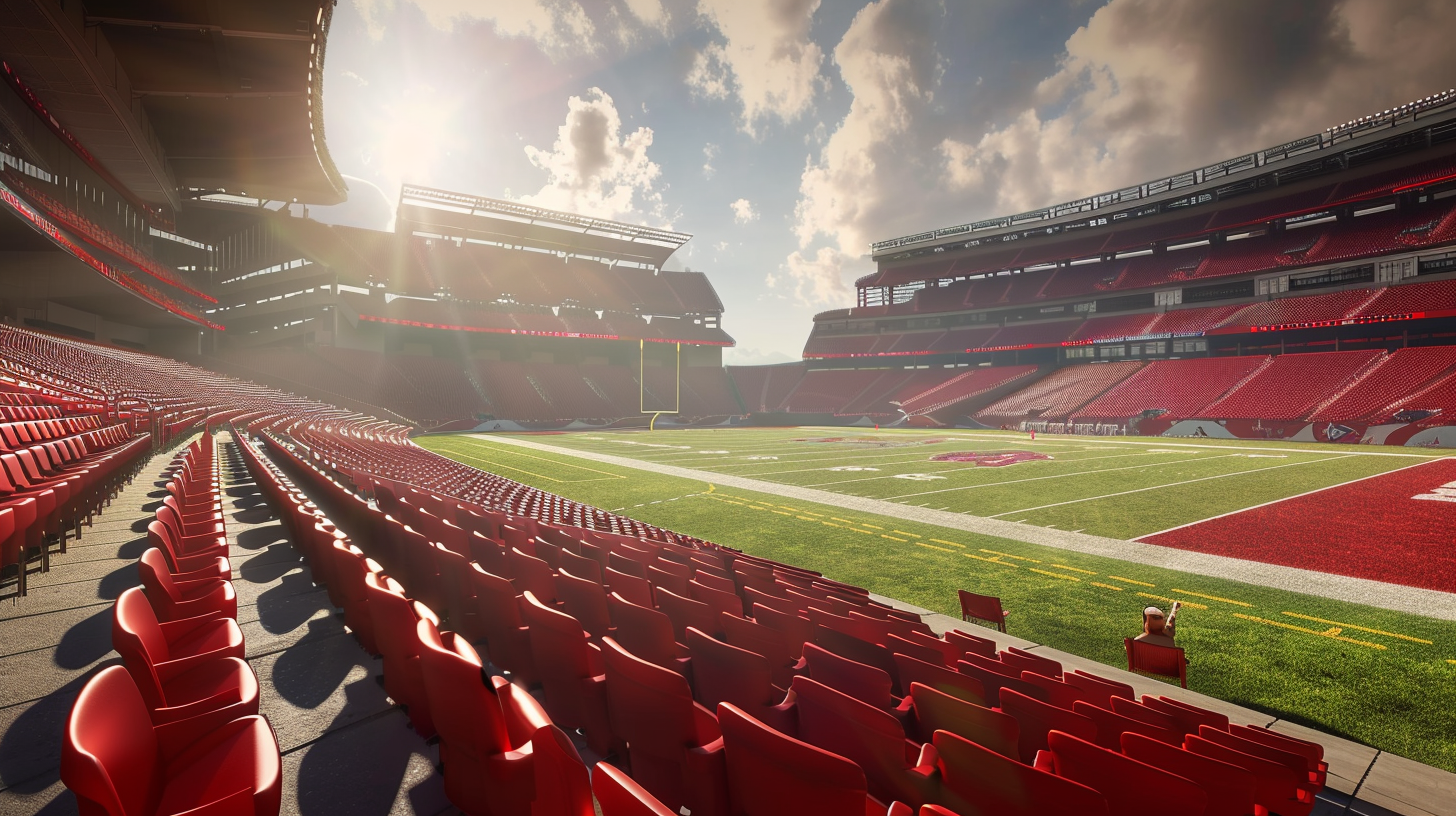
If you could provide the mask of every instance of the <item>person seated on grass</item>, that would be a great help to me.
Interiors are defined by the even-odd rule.
[[[1170,612],[1165,619],[1163,612],[1157,607],[1150,606],[1145,608],[1143,612],[1144,631],[1134,639],[1152,644],[1172,647],[1176,646],[1175,637],[1176,616],[1181,606],[1181,602],[1174,602]]]

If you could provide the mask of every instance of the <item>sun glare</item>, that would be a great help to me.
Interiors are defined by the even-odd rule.
[[[382,107],[375,128],[375,142],[369,156],[390,188],[400,182],[426,183],[458,153],[463,141],[458,120],[460,105],[458,98],[427,85],[415,85],[401,91],[397,97]]]

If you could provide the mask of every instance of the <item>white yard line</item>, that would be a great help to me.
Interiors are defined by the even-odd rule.
[[[1156,532],[1143,535],[1133,540],[1140,541],[1177,530],[1202,524],[1218,519],[1247,512],[1271,505],[1326,491],[1410,469],[1431,464],[1446,457],[1438,457],[1399,468],[1308,491],[1296,495],[1273,500],[1256,505],[1223,513],[1197,521],[1191,522]]]
[[[1042,464],[1077,463],[1104,459],[1154,455],[1162,455],[1149,452],[1140,452],[1136,453],[1121,453],[1105,456],[1088,456],[1080,458],[1069,458],[1049,460],[1035,460],[1017,464],[1033,465]],[[891,478],[895,478],[894,474],[884,474],[879,476],[856,478],[830,482],[804,485],[808,487],[822,487],[847,483]],[[971,471],[994,472],[997,468],[987,468],[973,465],[965,467],[955,467],[942,470],[933,470],[927,471],[939,475]],[[925,465],[952,464],[945,462],[932,462],[926,461]],[[1010,483],[1002,481],[979,486]],[[1185,459],[1184,461],[1201,461],[1196,459]],[[1080,472],[1058,475],[1075,475]],[[760,474],[762,475],[780,475],[776,472],[772,474]]]
[[[1251,469],[1246,471],[1240,471],[1135,489],[1098,496],[1082,498],[994,514],[987,517],[996,518],[1006,515],[1033,512],[1039,510],[1079,503],[1099,500],[1213,480],[1270,471],[1285,468],[1314,464],[1351,457],[1347,453],[1314,460]]]
[[[1081,441],[1091,444],[1122,445],[1133,445],[1159,447],[1176,447],[1218,450],[1269,451],[1303,453],[1332,453],[1333,451],[1318,449],[1284,448],[1225,445],[1213,445],[1168,441],[1169,438],[1156,437],[1143,441],[1121,440],[1099,437],[1076,437]],[[1402,453],[1353,450],[1346,455],[1358,456],[1444,458],[1455,454]],[[984,438],[1025,439],[1022,437],[1003,434],[980,434],[970,435],[960,431],[959,438],[971,439]]]
[[[832,492],[645,462],[624,457],[575,451],[527,440],[483,435],[500,444],[557,453],[567,453],[611,465],[711,483],[722,486],[968,532],[1230,580],[1456,622],[1456,595],[1442,592],[1152,545],[1145,543],[1044,528],[926,508],[915,508],[875,499],[853,497]]]
[[[1240,456],[1241,454],[1233,453],[1217,456],[1199,457],[1152,464],[1142,464],[1116,468],[1099,469],[1070,473],[995,482],[934,490],[886,497],[887,500],[896,500],[934,494],[1001,486],[1005,485],[1079,476],[1096,475],[1114,472],[1178,465]]]

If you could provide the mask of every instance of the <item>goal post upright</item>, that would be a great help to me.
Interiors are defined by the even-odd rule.
[[[647,368],[645,358],[646,341],[639,339],[639,412],[644,415],[651,415],[649,430],[655,430],[655,424],[659,416],[666,414],[680,414],[681,402],[681,342],[674,343],[674,405],[670,408],[656,407],[649,409],[646,404],[648,392],[647,385]]]

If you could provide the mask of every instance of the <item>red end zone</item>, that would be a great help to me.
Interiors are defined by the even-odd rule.
[[[1145,543],[1447,592],[1456,591],[1456,459],[1446,458],[1137,539]]]

